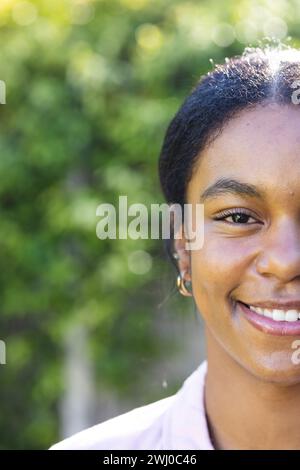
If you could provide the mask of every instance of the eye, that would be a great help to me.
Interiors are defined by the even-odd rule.
[[[251,214],[246,211],[239,209],[235,209],[231,210],[228,210],[221,212],[218,216],[214,217],[214,220],[227,222],[225,219],[231,217],[234,222],[229,222],[228,223],[236,225],[253,225],[253,223],[248,223],[247,224],[248,220],[252,218],[255,222],[254,223],[258,223],[258,222]]]

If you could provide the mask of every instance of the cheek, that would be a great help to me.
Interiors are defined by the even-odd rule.
[[[217,237],[216,234],[206,234],[203,246],[200,250],[191,251],[191,266],[193,290],[195,300],[198,308],[204,316],[211,315],[210,308],[218,307],[218,309],[228,303],[232,292],[240,285],[247,281],[256,251],[254,240],[250,241],[243,238],[221,236]]]

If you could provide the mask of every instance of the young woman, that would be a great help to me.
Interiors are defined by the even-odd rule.
[[[169,125],[163,143],[159,165],[161,185],[168,203],[204,205],[204,243],[200,249],[187,250],[184,231],[169,244],[170,253],[174,256],[179,270],[178,285],[181,294],[192,296],[205,323],[207,358],[187,379],[176,394],[145,406],[137,408],[77,434],[53,447],[61,449],[300,449],[300,290],[300,112],[298,94],[300,87],[300,51],[282,46],[246,49],[242,56],[234,57],[217,66],[197,83]]]

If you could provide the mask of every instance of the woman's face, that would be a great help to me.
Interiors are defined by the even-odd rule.
[[[261,379],[286,384],[300,382],[300,366],[295,360],[295,348],[300,348],[300,326],[300,320],[286,321],[275,321],[283,317],[283,312],[277,312],[273,320],[275,306],[283,302],[297,301],[298,305],[285,306],[280,310],[300,310],[300,108],[293,106],[268,105],[244,111],[225,126],[221,134],[202,152],[187,190],[187,203],[204,203],[204,243],[201,249],[190,251],[190,267],[194,299],[205,321],[208,333],[212,340],[236,361],[250,372]],[[201,200],[201,194],[221,179],[236,180],[227,183],[227,190],[220,187]],[[239,302],[254,306],[271,303],[268,311],[256,313],[249,309],[243,310]],[[219,220],[223,212],[233,210],[239,214]],[[295,317],[295,313],[288,313],[291,320]]]

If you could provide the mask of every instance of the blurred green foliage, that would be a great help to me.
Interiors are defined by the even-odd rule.
[[[172,338],[161,337],[157,327],[160,311],[158,307],[164,296],[162,285],[166,268],[161,240],[99,240],[96,236],[96,207],[103,202],[117,203],[119,195],[128,195],[128,202],[158,203],[163,201],[158,182],[157,160],[165,129],[184,98],[200,76],[211,68],[210,58],[215,62],[242,51],[244,45],[269,34],[282,38],[292,35],[294,45],[299,44],[300,3],[292,1],[229,1],[222,4],[215,0],[190,1],[166,0],[39,0],[30,2],[2,0],[0,4],[0,79],[5,81],[7,89],[6,105],[0,105],[0,245],[0,285],[1,299],[0,334],[7,346],[7,366],[0,366],[1,376],[0,399],[2,405],[0,421],[0,448],[46,448],[59,439],[58,403],[65,385],[61,374],[64,349],[64,336],[72,324],[81,323],[88,329],[93,362],[97,379],[126,397],[142,383],[148,367],[155,363],[165,349],[172,349]],[[148,253],[153,266],[141,275],[131,266],[143,264]]]

